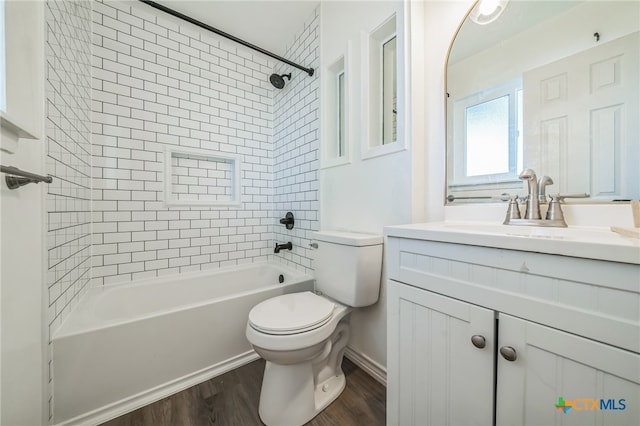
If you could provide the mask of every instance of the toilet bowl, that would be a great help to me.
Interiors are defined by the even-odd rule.
[[[342,392],[346,383],[340,365],[348,339],[348,327],[342,321],[352,309],[310,292],[288,294],[270,299],[255,306],[249,316],[246,335],[257,353],[267,361],[262,385],[259,412],[261,418],[266,425],[289,425],[304,424],[322,410]]]
[[[309,421],[339,396],[345,387],[346,381],[341,366],[343,355],[349,339],[348,315],[355,307],[366,306],[377,302],[380,282],[382,250],[382,236],[337,232],[321,232],[313,234],[317,244],[315,260],[316,289],[323,291],[322,295],[311,292],[286,294],[261,302],[250,310],[246,331],[246,336],[256,352],[266,360],[258,412],[265,425],[301,425]]]

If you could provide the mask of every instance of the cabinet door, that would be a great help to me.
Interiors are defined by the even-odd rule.
[[[393,281],[389,281],[388,292],[388,341],[387,425],[491,425],[494,418],[494,404],[495,316],[493,311]],[[482,349],[474,346],[471,339],[473,335],[484,336],[485,345]]]
[[[516,352],[516,360],[509,361],[499,354],[497,371],[496,424],[502,425],[638,425],[640,421],[640,355],[511,316],[499,314],[499,348],[512,347]]]

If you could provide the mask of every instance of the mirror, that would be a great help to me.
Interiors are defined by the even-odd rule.
[[[503,193],[526,195],[526,188],[517,175],[525,168],[533,168],[539,177],[548,176],[553,180],[546,193],[589,193],[586,202],[614,202],[640,198],[640,120],[639,101],[640,1],[560,1],[492,0],[504,9],[477,23],[472,19],[481,5],[478,1],[461,26],[450,48],[446,75],[447,129],[447,193],[449,203],[494,201]]]

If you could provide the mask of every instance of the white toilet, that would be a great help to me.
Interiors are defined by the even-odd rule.
[[[345,386],[345,378],[341,368],[342,357],[349,338],[349,327],[345,319],[353,308],[368,306],[377,302],[380,288],[383,236],[345,232],[326,231],[313,233],[313,237],[317,245],[314,262],[316,289],[321,295],[310,292],[287,294],[261,302],[250,311],[246,335],[256,352],[267,361],[260,396],[259,413],[262,420],[266,425],[301,425],[309,421],[340,395]]]

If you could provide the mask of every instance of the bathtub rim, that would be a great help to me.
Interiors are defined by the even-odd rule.
[[[86,299],[94,293],[100,293],[128,287],[136,287],[156,285],[173,281],[177,279],[195,279],[203,277],[267,266],[283,270],[293,275],[293,279],[288,282],[273,284],[267,286],[259,287],[260,291],[274,288],[283,287],[308,281],[313,281],[315,286],[315,280],[313,276],[280,263],[265,261],[204,270],[173,274],[161,277],[153,277],[121,283],[116,283],[90,287],[60,326],[56,329],[51,338],[52,343],[57,340],[97,331],[102,329],[124,325],[139,321],[148,320],[163,315],[171,314],[188,309],[196,309],[210,304],[214,301],[224,301],[232,298],[254,293],[257,289],[247,290],[197,302],[181,304],[171,308],[123,319],[108,320],[94,326],[80,328],[76,327],[66,332],[65,325],[68,329],[69,320],[78,315],[79,308],[87,303]]]

